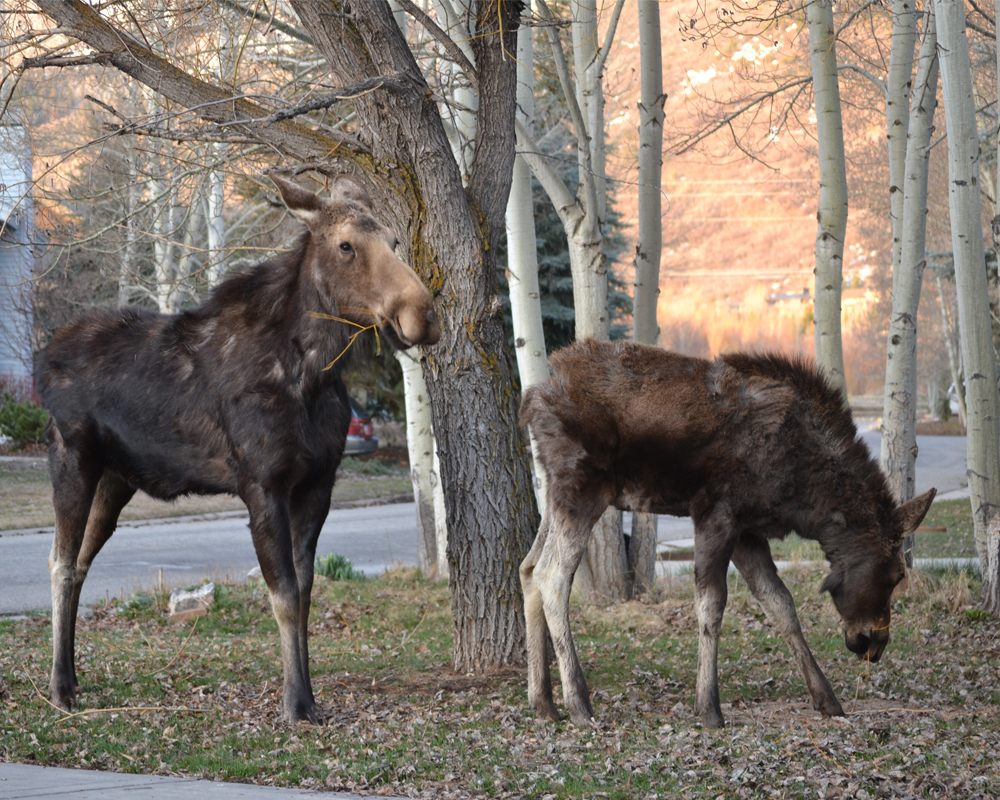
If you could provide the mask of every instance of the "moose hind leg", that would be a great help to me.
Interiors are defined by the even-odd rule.
[[[816,662],[805,640],[791,594],[779,577],[767,542],[755,536],[744,536],[737,545],[732,557],[735,564],[768,617],[785,639],[803,675],[815,709],[827,716],[843,716],[844,712],[829,681]]]
[[[76,680],[74,662],[74,647],[76,616],[76,602],[84,575],[77,577],[77,564],[101,468],[95,468],[77,451],[68,449],[56,428],[49,456],[56,524],[53,543],[48,562],[51,580],[52,602],[52,635],[53,657],[49,689],[51,699],[54,705],[70,711],[76,703]]]
[[[279,628],[283,674],[282,720],[293,724],[302,720],[318,724],[319,718],[307,676],[308,670],[300,641],[301,598],[293,553],[288,496],[266,491],[257,484],[240,487],[240,496],[248,506],[252,538],[260,567],[269,591],[273,612]]]
[[[309,698],[313,698],[309,668],[308,625],[311,606],[311,595],[314,579],[316,551],[319,536],[330,509],[333,482],[327,482],[321,486],[292,497],[291,531],[295,570],[299,593],[299,614],[298,637],[302,671],[301,679],[308,692]]]
[[[520,578],[524,602],[528,671],[528,694],[529,706],[535,710],[541,718],[557,722],[561,718],[554,704],[548,650],[548,630],[541,595],[534,579],[534,570],[545,544],[548,532],[550,516],[548,512],[543,518],[537,535],[531,549],[520,566]]]
[[[114,533],[120,513],[135,493],[135,489],[131,487],[118,475],[106,470],[101,477],[93,499],[82,545],[77,558],[74,585],[71,603],[71,619],[76,620],[78,614],[81,591],[93,560]],[[72,627],[71,651],[75,653],[75,623]],[[74,687],[78,686],[74,669]]]
[[[545,617],[557,656],[565,706],[574,724],[581,726],[587,724],[594,716],[586,680],[577,656],[569,623],[569,602],[573,577],[586,550],[591,527],[601,513],[590,519],[574,519],[560,511],[549,514],[551,522],[540,556],[534,570],[533,578],[541,597]]]

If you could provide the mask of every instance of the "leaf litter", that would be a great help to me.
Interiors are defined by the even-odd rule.
[[[456,674],[451,667],[451,624],[447,589],[401,569],[364,584],[324,581],[316,586],[310,627],[314,690],[327,716],[322,727],[279,723],[281,677],[277,638],[265,589],[258,583],[219,587],[220,600],[197,627],[167,624],[164,598],[102,605],[80,622],[77,640],[82,712],[71,716],[53,709],[43,697],[51,654],[49,621],[41,616],[0,623],[0,758],[11,761],[421,798],[771,798],[998,798],[1000,788],[1000,624],[974,607],[978,587],[966,576],[918,576],[896,604],[892,642],[879,665],[859,663],[844,649],[835,612],[817,592],[822,573],[805,565],[788,577],[813,651],[844,703],[846,718],[824,720],[813,708],[786,647],[738,579],[733,581],[719,655],[725,730],[704,731],[693,712],[697,635],[689,580],[660,585],[653,597],[608,608],[573,605],[573,628],[593,695],[597,721],[586,728],[539,722],[527,706],[524,670],[514,667],[486,676]]]

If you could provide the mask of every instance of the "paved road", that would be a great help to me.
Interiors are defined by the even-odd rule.
[[[149,523],[123,523],[95,560],[83,589],[81,604],[92,605],[109,594],[115,597],[159,584],[161,569],[164,585],[174,587],[200,581],[202,577],[243,579],[257,563],[248,527],[247,515],[231,515],[221,519],[187,518],[177,522],[165,520]],[[319,538],[318,554],[341,553],[368,574],[380,574],[395,562],[416,564],[415,506],[411,503],[332,511]],[[47,559],[54,535],[49,532],[23,534],[0,533],[0,614],[20,613],[26,610],[51,608]]]
[[[83,589],[83,604],[91,605],[110,594],[118,596],[158,585],[161,573],[165,585],[172,587],[201,581],[202,577],[242,579],[257,563],[244,514],[217,519],[196,519],[123,524],[96,559]],[[319,554],[340,553],[369,574],[379,574],[394,562],[416,564],[415,508],[413,503],[332,511],[319,540]],[[26,610],[51,608],[47,559],[52,540],[51,532],[24,534],[0,533],[0,614],[20,613]],[[965,486],[965,437],[918,437],[917,493],[933,486],[942,494]],[[666,541],[693,538],[693,526],[689,518],[659,517],[659,540]],[[878,432],[865,432],[862,437],[877,456],[881,441]]]

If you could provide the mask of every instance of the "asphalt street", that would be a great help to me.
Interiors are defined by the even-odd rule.
[[[153,588],[162,580],[166,587],[184,586],[206,578],[242,580],[257,563],[244,513],[213,518],[188,518],[123,524],[95,560],[83,589],[82,603],[89,606],[109,596],[127,596],[137,590]],[[411,503],[332,511],[320,536],[318,554],[340,553],[368,574],[379,574],[394,563],[416,564],[415,506]],[[0,533],[0,614],[14,614],[51,607],[47,560],[52,541],[52,531]],[[966,486],[964,437],[918,437],[917,494],[933,486],[942,494]],[[659,517],[659,541],[693,538],[693,526],[689,518]],[[864,432],[863,437],[877,457],[881,439],[877,432]]]

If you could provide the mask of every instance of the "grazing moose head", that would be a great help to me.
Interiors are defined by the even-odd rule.
[[[888,551],[873,558],[871,551],[841,556],[835,559],[834,565],[821,586],[821,592],[828,591],[844,625],[846,647],[860,658],[874,663],[878,662],[890,638],[891,614],[891,601],[894,590],[905,578],[905,563],[902,548],[902,539],[915,531],[929,509],[936,492],[932,489],[926,493],[905,503],[896,510],[890,522],[893,532],[881,539],[890,544]]]
[[[440,339],[440,327],[431,297],[412,269],[395,255],[397,241],[390,231],[374,218],[372,202],[364,188],[349,176],[338,176],[332,187],[330,200],[325,200],[289,181],[272,174],[271,179],[276,184],[289,211],[309,228],[311,236],[303,267],[310,272],[321,301],[328,311],[364,327],[385,323],[390,327],[386,331],[397,347],[407,348],[416,343],[433,344]]]

